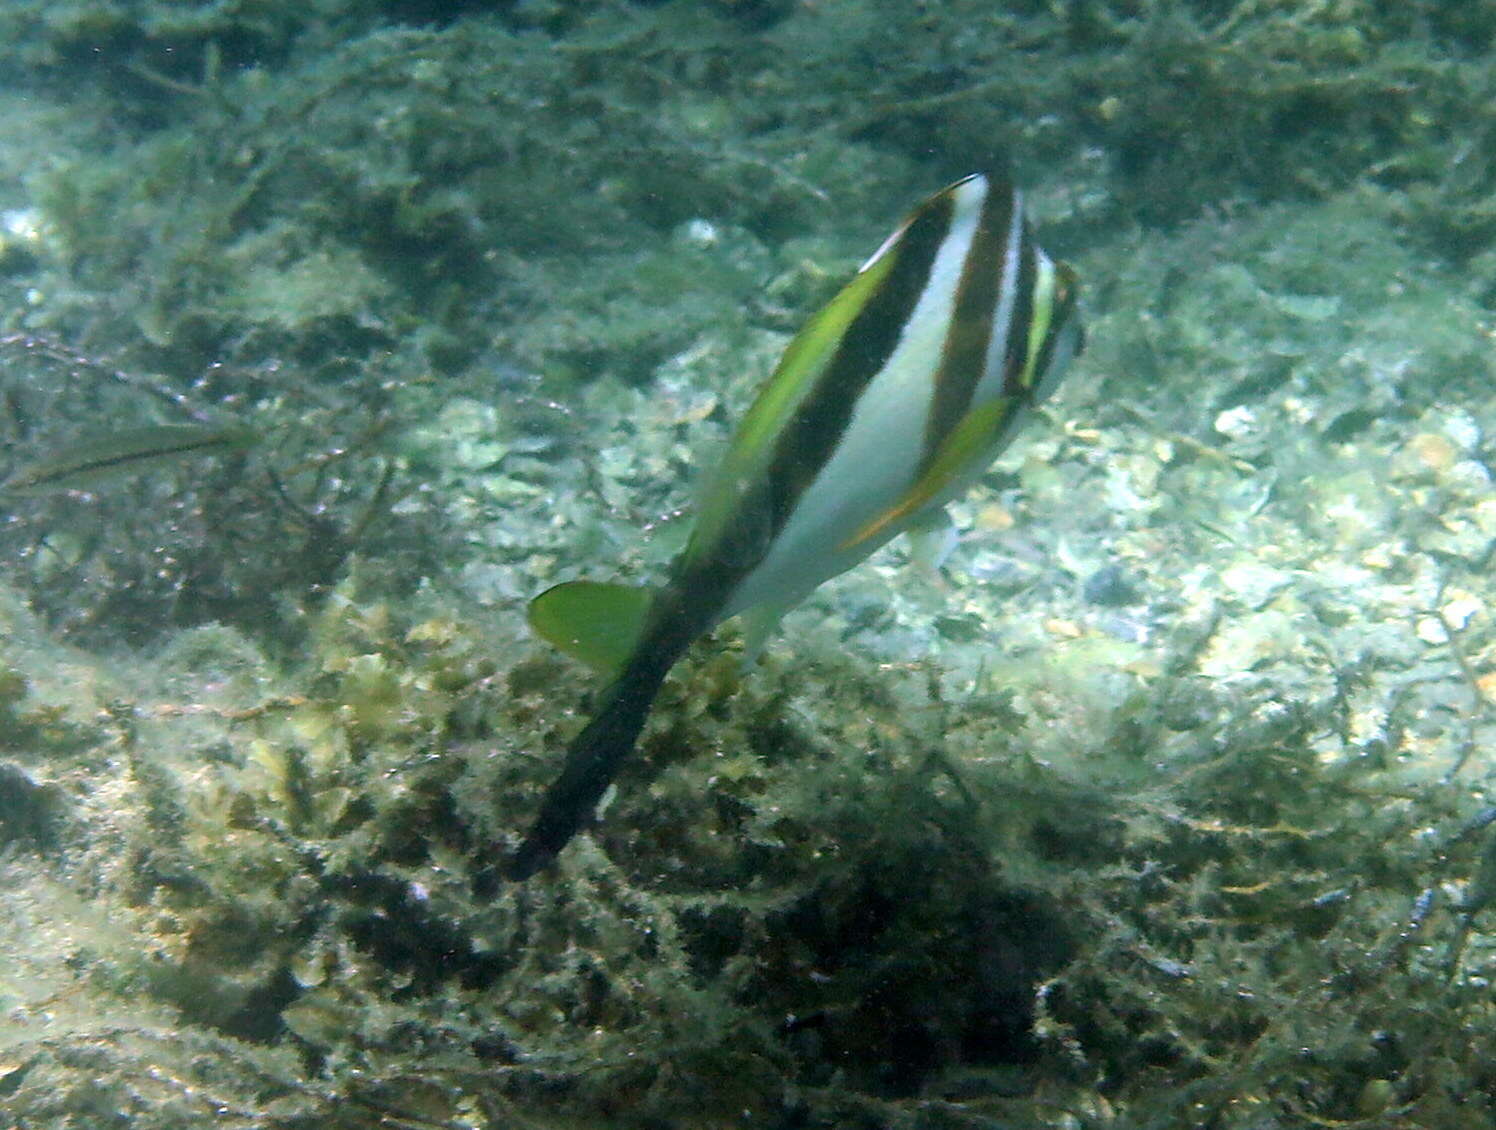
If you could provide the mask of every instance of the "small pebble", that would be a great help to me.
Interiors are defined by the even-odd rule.
[[[1459,455],[1458,449],[1447,437],[1434,433],[1421,433],[1412,437],[1408,442],[1405,449],[1423,466],[1438,473],[1448,471],[1455,463]]]
[[[1116,608],[1139,603],[1139,594],[1120,565],[1109,564],[1095,571],[1083,582],[1082,595],[1087,602],[1104,607]]]

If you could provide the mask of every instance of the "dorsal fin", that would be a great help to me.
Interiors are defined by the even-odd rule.
[[[578,580],[554,586],[532,599],[527,616],[533,630],[549,643],[610,679],[619,675],[642,636],[656,594],[652,589],[621,584]]]

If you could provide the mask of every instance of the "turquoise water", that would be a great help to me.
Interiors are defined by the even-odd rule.
[[[1491,584],[1496,167],[1489,77],[1496,14],[1475,3],[716,3],[0,6],[0,477],[158,425],[250,428],[253,446],[163,459],[53,492],[0,495],[0,940],[0,1112],[20,1126],[493,1127],[1473,1126],[1490,1117],[1490,757],[1496,677]],[[541,589],[578,576],[658,582],[685,541],[700,485],[789,339],[918,200],[976,169],[1006,171],[1025,188],[1039,241],[1079,271],[1088,344],[1053,401],[950,513],[958,541],[934,572],[897,541],[793,610],[752,665],[734,623],[697,645],[670,679],[596,826],[523,886],[499,873],[601,689],[589,673],[531,637],[524,606]]]

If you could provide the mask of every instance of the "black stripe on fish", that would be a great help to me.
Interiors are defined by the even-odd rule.
[[[778,439],[766,478],[770,491],[771,539],[784,527],[802,494],[812,483],[838,447],[858,401],[868,384],[879,374],[898,345],[906,325],[927,286],[932,265],[950,230],[955,202],[949,189],[931,200],[909,220],[900,237],[887,253],[896,256],[888,274],[845,331],[824,373],[790,425]]]
[[[927,469],[942,443],[966,413],[985,372],[985,359],[994,333],[1006,331],[995,324],[1005,271],[992,268],[1005,262],[1016,198],[1012,187],[1001,181],[992,181],[981,208],[980,219],[964,261],[955,299],[952,322],[935,377],[920,474]]]

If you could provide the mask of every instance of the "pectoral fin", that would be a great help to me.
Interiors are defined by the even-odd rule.
[[[744,644],[742,666],[746,670],[756,663],[768,641],[778,628],[780,621],[786,610],[785,604],[766,602],[749,608],[740,615]]]
[[[541,638],[610,679],[618,676],[633,653],[641,638],[655,598],[654,590],[636,586],[580,580],[556,585],[530,601],[528,616],[532,628]]]
[[[933,576],[938,572],[957,545],[958,538],[955,527],[944,508],[937,507],[920,514],[904,533],[909,544],[911,557],[914,562]]]

